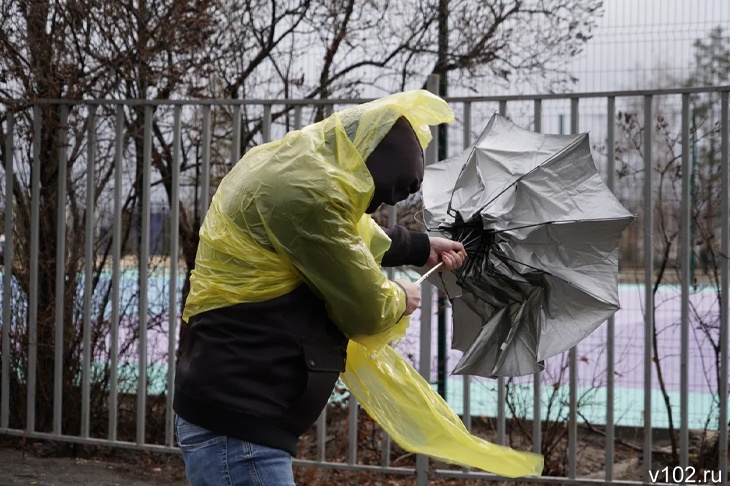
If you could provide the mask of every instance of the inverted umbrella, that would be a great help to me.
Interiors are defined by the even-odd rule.
[[[541,134],[522,129],[496,113],[475,144],[457,156],[427,166],[423,184],[424,222],[429,229],[464,243],[468,258],[458,271],[430,276],[429,280],[446,292],[453,305],[453,348],[465,352],[453,372],[489,377],[526,375],[543,369],[545,359],[568,350],[586,337],[618,310],[618,242],[622,232],[634,218],[613,195],[598,174],[591,153],[588,134],[566,135]]]

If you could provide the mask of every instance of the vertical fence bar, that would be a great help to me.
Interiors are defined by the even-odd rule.
[[[498,400],[497,407],[498,414],[497,421],[497,443],[501,445],[505,445],[506,425],[506,386],[504,377],[499,377],[497,380],[498,395],[497,400]],[[499,100],[499,114],[504,117],[507,117],[507,100]]]
[[[203,113],[202,142],[202,168],[201,173],[202,177],[201,188],[201,199],[200,206],[201,222],[203,221],[207,212],[210,201],[210,167],[211,125],[211,105],[205,105],[202,107]]]
[[[577,472],[577,455],[578,449],[577,438],[578,434],[577,421],[577,409],[578,405],[577,400],[578,373],[577,366],[577,344],[569,352],[569,423],[568,438],[569,442],[568,447],[569,479],[575,479]],[[579,131],[579,98],[571,98],[571,134],[577,134]]]
[[[541,133],[542,129],[541,130],[542,108],[542,99],[535,99],[533,105],[534,130],[537,133]]]
[[[358,417],[358,401],[351,393],[348,401],[349,409],[348,448],[348,464],[353,465],[357,463],[357,439]]]
[[[645,289],[644,364],[644,433],[643,456],[643,479],[648,482],[650,478],[650,471],[652,459],[652,343],[654,306],[652,286],[653,280],[653,201],[652,155],[653,131],[652,96],[647,94],[644,98],[644,166],[645,170],[644,187],[644,282]]]
[[[719,415],[719,456],[718,463],[721,474],[723,486],[728,486],[728,406],[727,399],[729,390],[728,389],[729,334],[730,292],[730,257],[729,228],[730,211],[729,204],[730,187],[729,180],[730,175],[729,136],[729,92],[724,90],[721,94],[721,167],[722,174],[721,185],[721,251],[723,256],[721,260],[721,298],[720,321],[720,355],[719,394],[720,398]]]
[[[271,141],[272,112],[271,114],[272,108],[270,104],[265,104],[263,107],[262,132],[262,135],[264,143]]]
[[[608,482],[613,480],[614,446],[614,393],[615,353],[615,321],[613,316],[608,318],[606,331],[607,337],[607,353],[606,426],[605,451],[605,478]],[[614,121],[615,105],[615,97],[610,96],[607,101],[607,177],[606,184],[613,193],[615,189],[615,125]]]
[[[381,467],[386,468],[390,466],[390,460],[392,440],[385,430],[382,430],[381,458]]]
[[[390,437],[384,429],[382,432],[381,458],[381,467],[385,468],[390,466],[391,445],[392,441]]]
[[[294,122],[294,126],[295,130],[299,130],[301,128],[302,124],[302,109],[303,109],[302,105],[297,105],[295,108]]]
[[[472,428],[471,403],[471,375],[462,375],[463,383],[463,414],[462,419],[467,430],[471,432]],[[463,116],[463,148],[466,150],[471,146],[472,142],[471,138],[472,106],[471,102],[465,102],[463,108],[464,111]],[[452,322],[453,320],[453,308],[452,310]]]
[[[680,434],[680,465],[684,470],[688,465],[688,443],[689,439],[688,428],[688,410],[689,402],[688,398],[689,378],[688,366],[689,352],[689,297],[691,272],[690,267],[690,257],[692,245],[690,233],[691,219],[690,185],[692,171],[689,153],[690,137],[689,118],[690,103],[689,94],[682,94],[682,146],[681,157],[682,171],[681,204],[681,226],[679,263],[681,284],[681,319],[680,323],[681,335],[680,380],[680,419],[681,423]]]
[[[1,380],[2,392],[0,396],[0,429],[9,428],[9,399],[10,331],[12,315],[11,311],[12,305],[12,270],[13,248],[13,213],[14,209],[13,190],[14,171],[13,166],[14,144],[14,116],[13,112],[6,112],[5,161],[5,202],[4,229],[5,241],[3,250],[4,254],[3,271],[3,305],[2,312],[3,324],[1,329],[2,335],[2,357]]]
[[[542,447],[542,432],[541,409],[541,372],[536,372],[533,376],[533,413],[532,438],[533,452],[537,453],[541,453]],[[541,134],[542,104],[542,100],[536,99],[534,102],[533,112],[534,118],[534,131]]]
[[[326,405],[317,420],[317,441],[316,462],[324,462],[326,457],[325,451],[326,443],[326,422],[327,410]]]
[[[124,141],[123,137],[124,121],[124,105],[117,105],[116,109],[115,132],[114,175],[112,247],[112,292],[111,297],[112,303],[110,329],[110,378],[108,436],[109,440],[115,441],[117,437],[118,355],[118,329],[120,317],[120,287],[122,232],[122,204],[121,195]]]
[[[93,281],[92,277],[95,259],[94,246],[94,224],[95,202],[94,194],[95,190],[95,178],[96,112],[97,106],[91,105],[88,119],[86,193],[85,240],[84,301],[84,311],[82,337],[83,343],[82,386],[81,417],[81,437],[88,437],[90,426],[90,379],[91,353],[91,307],[93,288]]]
[[[432,327],[433,301],[433,286],[426,281],[421,285],[420,325],[419,373],[427,382],[431,384]],[[429,458],[424,455],[416,455],[416,486],[425,486],[428,482],[428,474]],[[426,148],[425,160],[426,166],[436,163],[438,159],[438,127],[431,126],[432,141]],[[427,90],[434,94],[439,94],[439,76],[431,74],[427,79]]]
[[[148,306],[148,270],[150,247],[150,209],[151,175],[152,129],[153,115],[153,106],[146,106],[144,114],[143,155],[142,200],[141,208],[142,212],[141,244],[139,266],[139,357],[137,397],[137,417],[136,440],[137,444],[145,444],[147,379],[146,373],[147,369],[147,328]]]
[[[28,364],[27,385],[26,432],[35,432],[35,408],[36,386],[37,354],[37,327],[38,305],[38,263],[39,241],[40,209],[40,151],[42,123],[42,113],[39,105],[33,105],[33,141],[32,154],[33,152],[31,191],[31,215],[30,272],[28,327]]]
[[[464,102],[463,107],[463,149],[466,149],[470,147],[472,142],[472,133],[471,135],[472,127],[472,102]]]
[[[174,109],[172,162],[171,175],[170,224],[169,232],[170,244],[169,250],[170,258],[168,329],[167,385],[165,443],[172,448],[175,444],[174,429],[174,419],[173,402],[176,355],[178,304],[177,298],[179,261],[179,180],[181,149],[181,108],[178,104]],[[234,143],[234,151],[238,145]]]
[[[236,105],[233,107],[232,118],[232,130],[231,153],[231,168],[237,163],[241,156],[240,152],[241,136],[241,117],[240,113],[241,109],[240,105]]]
[[[61,431],[62,414],[64,335],[65,266],[66,246],[66,197],[67,187],[66,183],[67,175],[68,114],[69,106],[64,104],[59,107],[59,117],[60,125],[57,133],[58,155],[57,161],[58,167],[56,245],[55,292],[54,358],[53,434],[60,435]]]

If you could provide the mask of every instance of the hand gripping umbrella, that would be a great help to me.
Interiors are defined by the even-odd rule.
[[[525,375],[544,369],[543,360],[572,348],[618,310],[618,242],[622,232],[635,218],[617,200],[599,176],[592,158],[587,134],[569,135],[548,135],[526,131],[495,113],[474,146],[459,155],[427,166],[423,183],[424,221],[430,231],[437,231],[464,244],[468,257],[459,271],[430,276],[429,280],[444,290],[452,301],[454,326],[452,347],[465,353],[453,372],[491,377]]]

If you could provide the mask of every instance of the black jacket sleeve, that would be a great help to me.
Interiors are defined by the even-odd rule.
[[[428,235],[425,233],[410,231],[404,227],[398,225],[383,229],[392,242],[390,247],[385,253],[381,263],[383,267],[391,267],[404,265],[423,266],[428,260],[430,253],[430,241]]]

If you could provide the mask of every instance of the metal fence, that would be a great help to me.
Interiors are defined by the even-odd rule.
[[[217,181],[245,150],[361,100],[91,100],[87,101],[49,100],[6,103],[2,106],[4,222],[0,434],[157,451],[176,451],[171,403],[182,291],[197,232]],[[656,447],[668,413],[678,462],[683,476],[700,467],[719,472],[717,484],[728,485],[728,120],[728,86],[665,90],[447,99],[458,115],[447,142],[452,154],[470,145],[494,110],[535,131],[558,132],[590,131],[597,163],[612,191],[640,217],[621,243],[622,282],[642,296],[635,308],[611,318],[596,334],[601,345],[601,369],[588,378],[599,378],[601,399],[591,407],[605,437],[602,473],[588,477],[579,471],[581,437],[592,433],[583,397],[586,362],[596,362],[592,351],[580,351],[582,344],[557,361],[559,379],[538,375],[523,381],[464,379],[448,382],[460,390],[452,405],[471,429],[474,416],[486,415],[495,422],[495,442],[509,444],[517,420],[529,422],[521,448],[542,452],[546,421],[561,422],[566,433],[561,484],[659,484],[677,479],[657,472],[666,454]],[[413,468],[392,466],[390,441],[385,438],[379,464],[361,464],[357,438],[358,405],[350,399],[347,462],[334,462],[326,457],[326,409],[316,426],[317,457],[295,460],[297,465],[415,476],[419,485],[437,477],[501,480],[485,473],[441,467],[420,456]],[[620,415],[615,409],[627,399],[615,386],[629,373],[616,368],[627,359],[622,346],[640,346],[631,374],[642,401],[638,406],[641,422],[619,426],[638,429],[642,477],[618,478],[614,470]],[[434,382],[433,322],[436,295],[426,283],[415,341],[410,344],[414,365],[427,380]],[[699,466],[690,438],[698,429],[689,421],[699,402],[690,402],[696,381],[704,381],[709,403],[702,432],[717,446],[708,454],[716,462]],[[559,402],[566,415],[546,416],[546,390],[566,390]],[[525,415],[508,405],[512,394],[527,389]],[[153,207],[166,207],[164,221],[153,224]],[[679,375],[674,396],[666,390],[669,374]],[[437,137],[427,151],[427,162],[435,162]],[[636,337],[621,342],[621,332],[636,327]],[[551,483],[557,477],[542,477],[530,483]],[[488,412],[479,412],[476,404],[489,401]],[[702,251],[703,270],[696,268]],[[617,319],[627,320],[617,332]],[[661,346],[676,341],[678,349]],[[437,90],[432,77],[428,89]],[[476,400],[475,391],[487,391]]]

